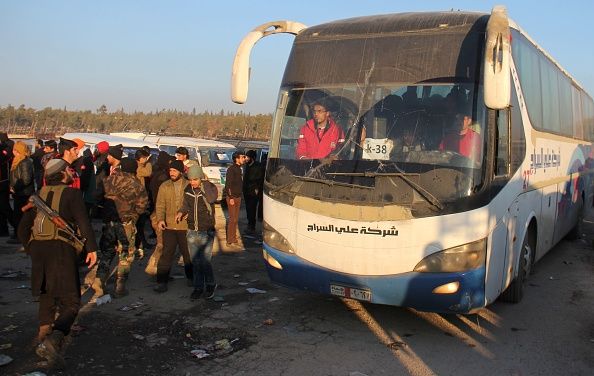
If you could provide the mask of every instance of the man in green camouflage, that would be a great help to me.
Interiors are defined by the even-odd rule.
[[[117,252],[118,260],[114,297],[119,297],[127,295],[125,284],[129,274],[130,266],[134,259],[136,224],[138,217],[145,212],[148,206],[148,196],[145,188],[136,177],[137,163],[134,158],[127,157],[122,159],[103,182],[104,194],[103,223],[103,231],[100,243],[101,255],[97,275],[105,285],[113,258]]]

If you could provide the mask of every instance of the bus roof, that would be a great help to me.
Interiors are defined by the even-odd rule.
[[[429,32],[437,30],[446,30],[454,28],[461,29],[469,29],[479,21],[483,22],[483,30],[490,15],[486,13],[453,11],[443,11],[441,12],[421,12],[399,13],[358,17],[334,21],[310,27],[299,33],[296,40],[312,40],[323,39],[328,36],[348,38],[350,35],[357,38],[362,36],[371,37],[375,34],[382,35],[404,32],[408,33],[416,31],[421,32]]]
[[[312,42],[330,37],[335,38],[359,38],[364,35],[368,37],[390,34],[417,32],[424,33],[440,30],[458,30],[469,29],[475,26],[484,28],[490,14],[478,12],[458,11],[444,11],[440,12],[411,12],[357,17],[334,21],[306,28],[297,37],[295,41]],[[575,86],[585,92],[583,86],[515,22],[508,17],[510,28],[517,30],[525,37],[569,78]]]

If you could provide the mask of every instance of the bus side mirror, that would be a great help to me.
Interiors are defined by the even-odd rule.
[[[487,25],[483,70],[484,92],[484,98],[486,106],[493,109],[504,109],[510,106],[511,92],[510,61],[511,57],[510,46],[511,36],[506,9],[504,6],[495,6],[493,9]]]

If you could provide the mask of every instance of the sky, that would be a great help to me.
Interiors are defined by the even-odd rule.
[[[253,114],[273,112],[285,65],[294,37],[288,34],[273,35],[258,42],[252,52],[249,96],[245,105],[237,105],[230,101],[231,68],[235,51],[241,40],[249,31],[266,22],[280,20],[294,20],[310,26],[339,19],[368,15],[416,11],[467,10],[489,13],[495,4],[507,5],[509,16],[566,69],[590,94],[594,95],[594,31],[593,25],[594,1],[583,1],[518,0],[508,3],[476,0],[472,1],[304,0],[287,2],[256,0],[245,1],[119,0],[86,1],[64,0],[42,1],[26,0],[0,0],[0,107],[22,105],[38,109],[47,107],[94,111],[105,104],[110,112],[123,108],[126,112],[174,109],[189,111],[240,111]]]

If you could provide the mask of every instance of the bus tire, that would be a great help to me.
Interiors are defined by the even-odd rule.
[[[522,245],[520,257],[518,264],[518,274],[508,287],[501,295],[500,299],[503,301],[513,303],[519,303],[522,299],[524,292],[524,285],[530,274],[533,262],[534,251],[534,247],[531,243],[529,234],[526,234]]]

